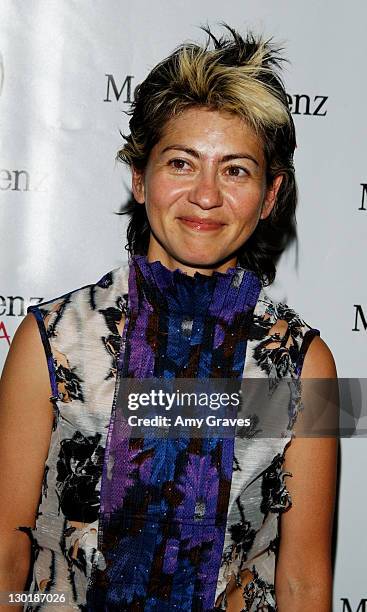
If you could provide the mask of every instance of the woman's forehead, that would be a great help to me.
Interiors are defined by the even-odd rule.
[[[204,130],[208,125],[219,124],[225,126],[229,129],[243,129],[250,132],[255,133],[246,121],[244,117],[239,114],[222,109],[217,109],[200,105],[195,106],[191,106],[168,118],[163,127],[162,136],[173,130],[180,129],[187,129],[188,126],[193,125],[197,127],[202,126]]]
[[[224,155],[245,150],[261,155],[263,151],[263,141],[248,124],[244,118],[237,114],[223,110],[219,110],[198,106],[191,107],[168,119],[163,128],[160,139],[157,144],[157,149],[161,150],[176,146],[201,150],[209,153],[211,150]]]

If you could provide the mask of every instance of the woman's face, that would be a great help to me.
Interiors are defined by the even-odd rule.
[[[145,204],[151,232],[148,254],[148,261],[159,261],[172,270],[179,268],[191,275],[197,270],[209,275],[213,269],[223,272],[237,263],[236,253],[254,231],[259,220],[267,217],[271,213],[282,178],[278,176],[269,188],[266,184],[266,170],[262,142],[251,129],[239,116],[223,111],[215,111],[195,106],[168,121],[159,142],[152,148],[146,168],[143,172],[133,169],[132,187],[135,199],[141,204]]]

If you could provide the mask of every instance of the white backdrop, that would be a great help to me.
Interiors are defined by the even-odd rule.
[[[290,0],[233,0],[229,5],[217,0],[135,0],[134,4],[118,0],[0,0],[0,49],[2,68],[0,89],[1,144],[0,161],[0,365],[4,361],[11,339],[28,305],[95,281],[126,258],[123,218],[114,215],[126,198],[130,175],[114,159],[122,141],[118,130],[127,131],[127,109],[135,87],[155,64],[185,40],[203,40],[205,36],[198,26],[208,23],[219,33],[218,22],[225,21],[244,33],[248,27],[284,43],[290,63],[283,73],[297,129],[296,167],[300,196],[298,215],[299,247],[298,262],[293,248],[282,259],[277,280],[268,292],[295,308],[308,323],[318,328],[333,352],[340,377],[364,377],[366,360],[367,290],[364,280],[364,252],[367,218],[367,190],[363,201],[363,184],[367,183],[365,143],[367,134],[365,115],[367,83],[365,76],[367,3],[363,0],[309,0],[305,2]],[[366,550],[367,544],[364,510],[366,506],[367,440],[354,438],[342,441],[342,459],[334,601],[334,612],[367,612]]]

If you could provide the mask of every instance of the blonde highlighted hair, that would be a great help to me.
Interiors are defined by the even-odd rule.
[[[258,273],[268,284],[275,278],[275,263],[288,242],[295,237],[295,222],[294,215],[297,198],[293,164],[293,155],[296,144],[294,124],[288,105],[287,95],[279,71],[282,62],[281,49],[261,36],[255,37],[251,32],[244,38],[228,25],[223,24],[230,35],[217,39],[207,26],[203,28],[208,37],[204,47],[194,43],[182,44],[170,55],[154,67],[143,82],[137,87],[131,109],[130,134],[124,137],[125,143],[117,155],[120,161],[144,171],[152,148],[160,140],[165,126],[170,119],[187,109],[197,106],[234,113],[244,119],[263,142],[268,184],[279,174],[284,174],[276,205],[268,218],[259,222],[258,226],[239,254],[239,262]],[[144,207],[134,206],[132,195],[123,212],[131,216],[128,232],[128,250],[131,254],[147,252],[150,230]]]

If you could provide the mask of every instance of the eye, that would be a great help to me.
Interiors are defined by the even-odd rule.
[[[238,177],[244,177],[248,175],[249,175],[249,171],[245,168],[240,166],[232,166],[234,165],[230,166],[226,169],[229,175],[229,176]]]
[[[175,158],[173,159],[172,159],[168,162],[171,167],[175,170],[179,171],[188,169],[189,165],[187,161],[183,159],[179,158]]]

